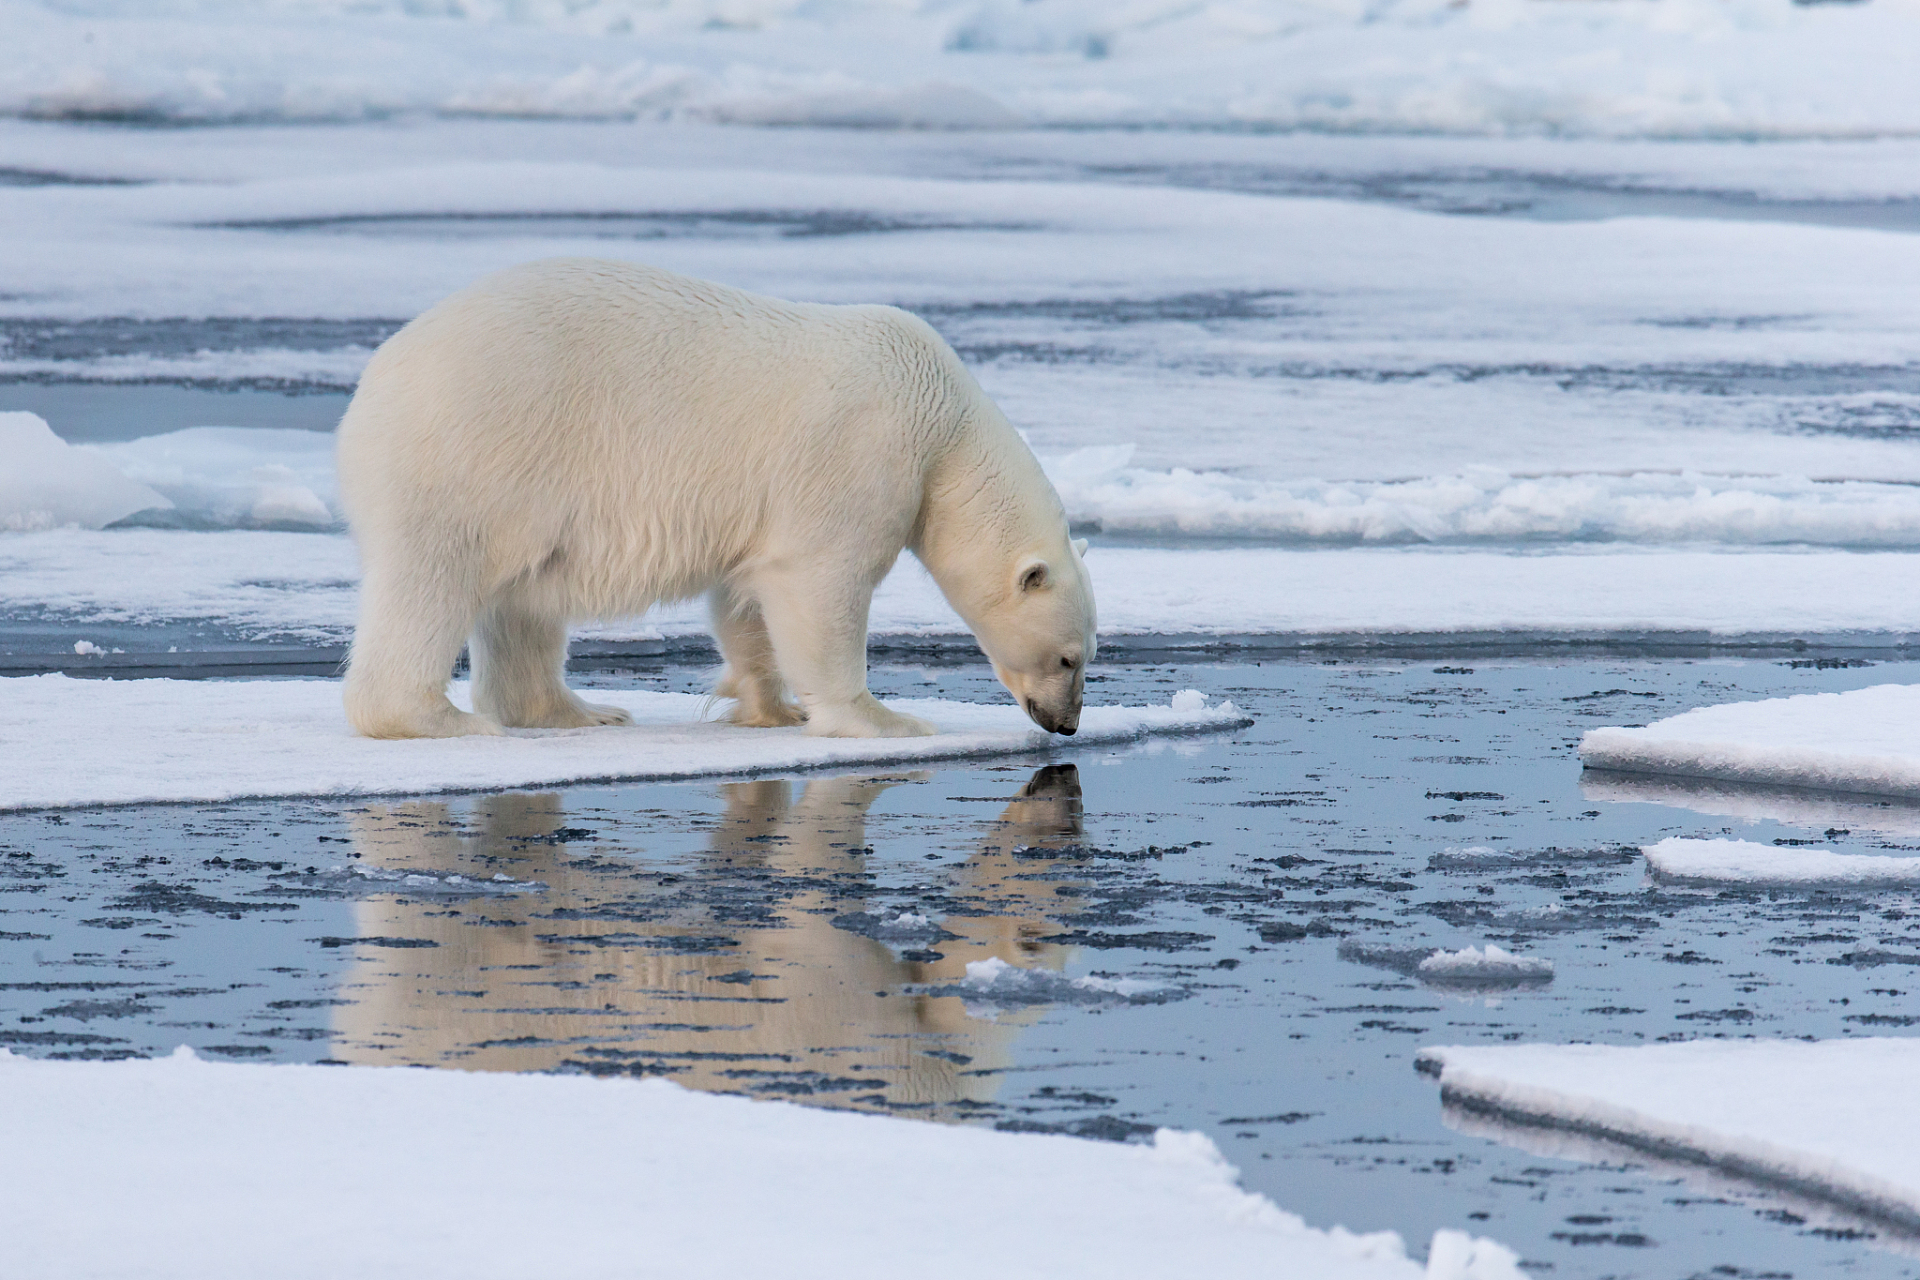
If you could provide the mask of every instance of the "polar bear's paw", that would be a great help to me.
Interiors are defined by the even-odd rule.
[[[809,717],[796,703],[785,700],[750,702],[743,698],[726,717],[730,723],[744,727],[787,727],[806,723]]]
[[[569,729],[627,725],[632,724],[632,715],[625,709],[614,705],[588,703],[570,695],[564,702],[557,702],[536,712],[501,716],[504,722],[514,727],[531,728]]]
[[[816,708],[808,721],[805,732],[810,736],[853,737],[907,737],[932,736],[939,730],[927,720],[893,711],[866,693],[851,705],[833,709]]]
[[[449,703],[444,706],[430,709],[406,716],[390,714],[374,717],[353,717],[354,726],[363,736],[385,739],[449,738],[467,736],[499,736],[505,731],[493,718],[459,710]]]

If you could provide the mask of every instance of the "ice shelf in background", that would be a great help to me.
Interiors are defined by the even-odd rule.
[[[1626,1145],[1665,1161],[1700,1165],[1748,1181],[1810,1197],[1910,1232],[1920,1227],[1920,1110],[1910,1105],[1912,1083],[1920,1067],[1920,1038],[1865,1038],[1823,1041],[1706,1041],[1630,1047],[1583,1045],[1452,1046],[1421,1049],[1417,1063],[1438,1074],[1449,1123],[1487,1120],[1516,1132],[1576,1135]]]
[[[1236,1185],[1235,1171],[1205,1135],[1161,1129],[1148,1147],[833,1112],[691,1092],[671,1083],[438,1070],[207,1063],[182,1048],[169,1058],[106,1063],[35,1061],[0,1051],[0,1146],[34,1158],[10,1160],[0,1176],[0,1218],[10,1268],[23,1275],[138,1275],[153,1280],[354,1277],[465,1280],[548,1275],[773,1276],[849,1280],[913,1274],[938,1277],[1307,1276],[1353,1280],[1520,1280],[1514,1255],[1499,1244],[1450,1230],[1435,1234],[1426,1268],[1408,1260],[1398,1234],[1318,1230]],[[752,1205],[750,1230],[733,1220]]]
[[[1797,787],[1920,798],[1920,686],[1880,685],[1841,693],[1810,694],[1699,708],[1637,728],[1605,727],[1586,732],[1579,745],[1580,759],[1590,768],[1712,779],[1726,782]]]
[[[859,0],[827,6],[795,0],[719,6],[708,0],[574,0],[568,3],[422,4],[412,0],[312,0],[297,4],[204,3],[164,9],[125,0],[71,6],[42,0],[8,0],[0,10],[12,47],[0,88],[0,113],[151,121],[358,120],[418,111],[468,115],[699,119],[760,125],[974,128],[1035,124],[1740,137],[1913,133],[1920,125],[1907,50],[1916,24],[1910,4],[1792,7],[1783,0],[1671,0],[1651,10],[1587,4],[1540,6],[1509,0],[1390,0],[1361,8],[1267,0],[1225,5],[1159,0],[1119,7],[1090,0],[953,4],[938,0]]]
[[[323,680],[205,682],[166,680],[102,681],[43,675],[0,680],[7,715],[0,723],[0,810],[174,801],[214,801],[245,797],[403,794],[621,779],[665,779],[1008,754],[1231,729],[1250,723],[1230,702],[1207,708],[1089,706],[1073,739],[1036,728],[1017,707],[924,699],[895,700],[892,707],[931,720],[942,732],[929,737],[859,739],[806,737],[799,728],[749,729],[704,719],[712,701],[698,695],[640,691],[593,691],[592,699],[628,708],[635,725],[572,730],[514,730],[507,735],[385,742],[355,736],[346,725],[339,682]],[[465,681],[452,687],[456,703],[470,707]]]
[[[1692,639],[1851,634],[1864,641],[1895,639],[1920,631],[1920,617],[1907,604],[1920,596],[1920,553],[1789,550],[1712,551],[1630,547],[1571,547],[1538,553],[1457,548],[1151,548],[1096,545],[1088,552],[1103,636],[1365,636],[1531,633],[1559,636],[1688,633]],[[59,530],[0,537],[0,616],[40,618],[64,627],[60,647],[103,638],[101,629],[190,620],[235,636],[331,645],[346,643],[356,615],[358,569],[354,546],[346,536],[263,531],[128,530]],[[918,562],[906,556],[874,596],[869,631],[879,637],[965,636],[965,628]],[[658,608],[642,619],[578,627],[575,635],[611,641],[705,634],[705,605],[696,601]]]
[[[1920,490],[1910,484],[1854,480],[1823,483],[1792,475],[1712,475],[1693,471],[1517,476],[1489,467],[1401,480],[1272,479],[1213,469],[1135,467],[1138,446],[1127,443],[1039,455],[1073,523],[1117,535],[1274,541],[1308,545],[1445,543],[1535,547],[1584,542],[1677,543],[1744,547],[1782,544],[1899,548],[1920,547]],[[338,501],[331,434],[302,430],[205,426],[85,447],[62,467],[18,468],[0,498],[0,528],[100,527],[118,520],[206,529],[240,527],[326,528],[335,524]],[[13,431],[0,422],[0,439],[36,431],[31,415],[9,414]],[[144,494],[154,510],[127,511],[122,496]]]
[[[1663,878],[1688,882],[1765,885],[1830,884],[1856,886],[1920,885],[1920,858],[1848,853],[1823,848],[1765,845],[1749,841],[1671,837],[1643,848],[1650,869]]]

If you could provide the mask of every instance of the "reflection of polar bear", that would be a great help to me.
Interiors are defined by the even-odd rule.
[[[451,736],[515,726],[571,727],[624,722],[624,711],[583,703],[562,682],[569,620],[630,615],[705,591],[725,665],[717,691],[737,699],[736,722],[764,726],[806,722],[808,733],[843,737],[930,734],[933,726],[883,707],[866,689],[865,634],[871,594],[904,547],[912,549],[977,637],[1003,682],[1041,727],[1071,734],[1077,726],[1095,622],[1091,585],[1058,499],[1032,455],[945,343],[924,322],[891,307],[795,305],[627,263],[567,258],[507,269],[442,302],[397,333],[373,356],[339,431],[339,485],[365,564],[362,605],[344,696],[358,731],[376,737]],[[444,696],[450,670],[470,629],[476,712],[461,713]]]

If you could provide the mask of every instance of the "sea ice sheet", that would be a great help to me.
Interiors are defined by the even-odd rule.
[[[1700,708],[1641,727],[1606,727],[1586,732],[1578,749],[1588,767],[1766,785],[1780,785],[1920,798],[1920,686],[1880,685],[1841,693],[1812,694]]]
[[[1688,882],[1755,885],[1793,885],[1908,886],[1920,884],[1920,858],[1851,853],[1814,847],[1765,845],[1750,841],[1670,837],[1643,848],[1650,870],[1665,878]]]
[[[1148,1147],[849,1114],[696,1093],[668,1083],[477,1072],[207,1063],[184,1049],[166,1059],[92,1063],[29,1060],[0,1051],[0,1146],[36,1155],[0,1170],[0,1218],[10,1265],[24,1274],[138,1274],[151,1280],[351,1276],[465,1280],[556,1274],[645,1274],[821,1277],[842,1280],[898,1276],[904,1259],[928,1276],[1300,1275],[1355,1280],[1520,1280],[1513,1253],[1454,1230],[1436,1234],[1425,1269],[1408,1259],[1397,1234],[1319,1230],[1235,1185],[1235,1170],[1204,1135],[1162,1129]]]
[[[1442,1099],[1450,1108],[1529,1128],[1545,1128],[1619,1142],[1674,1160],[1706,1165],[1745,1179],[1826,1200],[1858,1213],[1912,1227],[1920,1222],[1920,1111],[1910,1105],[1912,1082],[1920,1066],[1920,1038],[1863,1038],[1814,1042],[1709,1040],[1631,1047],[1585,1045],[1450,1046],[1422,1049],[1418,1061],[1440,1077]]]
[[[273,796],[400,794],[552,784],[597,779],[664,779],[1029,752],[1074,744],[1123,742],[1154,735],[1228,730],[1250,723],[1231,703],[1178,712],[1169,707],[1087,707],[1075,739],[1037,730],[1017,707],[927,699],[897,700],[893,706],[929,719],[943,731],[931,737],[892,739],[811,738],[797,729],[746,729],[705,719],[711,700],[696,695],[638,691],[595,691],[595,697],[630,709],[635,725],[577,730],[516,730],[505,736],[383,742],[353,735],[346,724],[338,682],[319,680],[210,682],[166,680],[103,681],[44,675],[0,681],[8,713],[0,728],[0,810]],[[470,706],[463,681],[454,686],[455,701]]]

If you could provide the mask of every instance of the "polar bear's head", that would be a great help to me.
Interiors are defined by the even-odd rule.
[[[1084,563],[1085,540],[1068,541],[1063,532],[1055,544],[1016,557],[994,602],[972,620],[975,634],[999,678],[1034,722],[1046,731],[1075,734],[1082,709],[1086,667],[1095,653],[1095,605],[1090,578]]]

